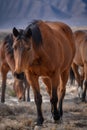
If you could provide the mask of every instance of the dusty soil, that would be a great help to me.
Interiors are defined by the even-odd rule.
[[[0,103],[0,130],[87,130],[87,103],[82,103],[78,97],[77,94],[77,85],[72,86],[70,87],[67,83],[66,95],[64,100],[63,107],[64,112],[62,120],[57,123],[54,123],[50,110],[50,102],[49,97],[46,91],[44,84],[40,81],[41,91],[43,99],[42,109],[44,118],[45,120],[42,126],[38,127],[35,123],[36,123],[36,109],[33,97],[32,88],[30,92],[31,102],[18,102],[17,98],[15,97],[13,97],[13,89],[12,85],[13,83],[13,79],[11,73],[9,73],[8,76],[6,94],[6,101],[4,104]],[[1,86],[0,88],[0,99],[1,97]],[[0,78],[0,87],[1,85],[1,76]],[[2,37],[2,36],[0,37],[1,39]],[[6,35],[5,33],[4,35]]]

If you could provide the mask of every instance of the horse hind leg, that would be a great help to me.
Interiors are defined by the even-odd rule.
[[[40,93],[40,89],[38,81],[38,76],[36,75],[31,74],[33,73],[27,73],[27,75],[26,75],[28,83],[30,83],[31,86],[33,90],[34,94],[34,98],[37,110],[37,125],[42,125],[44,120],[42,112],[42,107],[41,109],[42,103],[42,95]]]
[[[82,101],[85,102],[86,101],[86,97],[87,85],[87,80],[84,80],[83,83],[83,90],[82,97]]]
[[[74,72],[76,81],[77,81],[78,85],[78,94],[79,98],[82,98],[82,90],[83,92],[82,87],[83,82],[82,77],[79,73],[79,69],[78,71],[79,67],[79,66],[74,63],[72,64],[72,68]]]
[[[75,83],[75,76],[72,68],[70,68],[70,75],[69,73],[70,81],[70,85],[74,85]]]

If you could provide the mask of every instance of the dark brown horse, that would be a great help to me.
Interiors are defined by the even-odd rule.
[[[74,32],[75,40],[76,49],[76,53],[74,58],[72,68],[73,66],[73,70],[75,74],[76,79],[78,83],[78,88],[79,86],[78,91],[79,89],[79,95],[81,99],[82,97],[82,101],[85,101],[86,96],[87,84],[87,31],[83,30],[81,30],[83,31],[79,30]],[[80,75],[79,70],[79,66],[82,67],[83,67],[83,71]]]
[[[44,79],[44,81],[47,87],[48,93],[49,91],[51,106],[51,110],[53,117],[55,121],[59,120],[62,116],[63,115],[62,106],[63,100],[65,95],[66,85],[68,78],[70,68],[75,52],[75,47],[73,34],[71,30],[66,24],[59,22],[48,22],[40,21],[36,21],[32,23],[24,30],[24,34],[22,36],[20,33],[15,27],[13,30],[13,34],[15,38],[13,46],[14,51],[15,67],[15,73],[19,74],[23,72],[24,72],[26,76],[28,81],[31,85],[33,89],[35,101],[37,109],[37,124],[39,125],[43,123],[44,119],[42,113],[41,107],[42,101],[42,97],[40,93],[40,87],[38,81],[39,76],[44,76],[45,78],[47,77],[50,79]]]
[[[14,64],[15,66],[14,61],[13,51],[12,47],[13,43],[13,38],[12,34],[9,34],[9,36],[8,34],[0,45],[0,70],[2,78],[2,91],[1,98],[1,102],[5,102],[5,93],[6,85],[7,73],[10,71],[12,71],[13,74],[14,70]],[[14,89],[18,98],[19,99],[21,99],[24,95],[24,101],[25,99],[25,90],[27,86],[29,88],[26,80],[24,76],[24,75],[23,73],[20,77],[20,74],[18,78],[17,75],[14,79]],[[28,100],[30,100],[29,93],[28,95]]]

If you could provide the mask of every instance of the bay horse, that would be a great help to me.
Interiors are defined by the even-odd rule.
[[[62,106],[63,100],[65,95],[66,85],[68,78],[69,72],[73,58],[75,54],[75,46],[74,39],[72,31],[69,26],[63,23],[59,22],[47,22],[40,20],[38,20],[31,23],[31,24],[27,26],[22,35],[20,33],[14,26],[13,30],[14,40],[13,47],[15,63],[15,73],[18,74],[24,72],[26,76],[27,80],[31,85],[33,89],[35,102],[37,110],[37,124],[39,125],[43,124],[44,119],[43,116],[41,107],[42,103],[42,96],[40,93],[40,87],[38,81],[39,76],[45,77],[44,81],[47,86],[47,89],[50,96],[51,108],[52,115],[54,120],[57,121],[62,117],[63,113]]]
[[[4,39],[2,43],[0,45],[0,69],[2,80],[2,86],[1,101],[2,103],[5,102],[5,93],[6,85],[7,73],[10,71],[12,71],[13,74],[14,70],[14,64],[15,66],[14,59],[12,46],[13,44],[13,36],[12,34],[8,34]],[[18,78],[17,76],[15,77],[14,78],[14,84],[13,86],[16,94],[19,100],[20,99],[23,97],[24,99],[22,100],[25,100],[25,90],[26,88],[29,89],[29,85],[27,83],[26,78],[25,80],[23,73],[20,77],[20,74]],[[27,100],[29,101],[30,99],[29,92],[28,95]]]
[[[75,41],[76,51],[72,66],[73,70],[75,74],[75,77],[78,83],[78,85],[79,95],[83,102],[84,101],[85,101],[86,96],[87,84],[87,31],[85,30],[78,30],[74,32]],[[80,75],[79,70],[79,69],[77,68],[82,67],[83,69]]]

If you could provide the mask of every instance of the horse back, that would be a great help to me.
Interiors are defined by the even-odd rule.
[[[75,42],[76,49],[76,53],[74,58],[74,62],[76,62],[76,64],[80,65],[84,65],[82,64],[86,61],[87,63],[87,31],[85,30],[78,30],[74,32]]]
[[[10,68],[8,64],[9,64],[7,60],[8,57],[9,59],[10,51],[11,53],[9,45],[10,46],[12,46],[13,39],[12,38],[12,34],[8,34],[3,40],[0,45],[0,67],[3,67],[3,69],[7,70],[5,69],[10,70]],[[7,52],[9,53],[6,53]]]
[[[52,29],[57,30],[58,34],[62,35],[60,36],[69,41],[69,45],[72,47],[73,54],[75,50],[75,44],[73,42],[74,40],[73,33],[71,29],[67,24],[60,22],[46,22],[48,26],[50,26]]]
[[[50,57],[54,60],[53,61],[54,65],[55,63],[59,66],[61,66],[61,68],[65,68],[65,66],[70,66],[71,63],[75,53],[75,46],[74,39],[72,31],[69,26],[63,23],[57,22],[42,22],[39,27],[41,31],[43,39],[43,43],[45,50],[45,52],[46,50],[49,56]]]
[[[71,51],[74,57],[75,51],[75,43],[73,42],[75,42],[72,30],[71,29],[67,24],[60,22],[49,22],[47,23],[49,27],[50,26],[52,29],[57,30],[58,35],[57,33],[58,36],[59,34],[59,40],[61,37],[61,42],[62,40],[61,44],[65,51],[66,54],[66,51],[69,51],[67,50],[69,47],[70,53]]]

